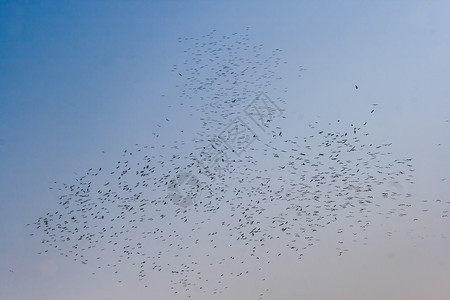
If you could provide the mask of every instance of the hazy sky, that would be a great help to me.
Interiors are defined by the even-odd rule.
[[[190,42],[180,43],[178,38],[200,38],[214,31],[217,37],[248,33],[251,45],[260,45],[266,53],[279,48],[284,63],[277,72],[283,78],[276,84],[284,100],[285,118],[278,125],[290,136],[308,136],[311,123],[362,122],[369,118],[370,141],[374,143],[392,143],[390,150],[395,159],[411,158],[414,166],[414,184],[403,191],[413,195],[404,200],[412,205],[407,217],[386,219],[375,214],[365,243],[349,243],[345,255],[337,256],[335,228],[317,233],[318,242],[306,251],[302,260],[282,259],[265,270],[266,278],[229,279],[229,288],[220,295],[193,294],[193,299],[255,299],[265,287],[270,289],[269,299],[445,299],[450,293],[450,217],[444,217],[450,208],[450,4],[446,1],[0,1],[0,300],[33,299],[185,299],[186,295],[173,293],[167,278],[149,274],[152,288],[145,288],[135,277],[135,269],[124,267],[120,284],[115,276],[106,270],[93,274],[95,267],[66,259],[55,250],[39,255],[45,248],[38,233],[25,225],[58,208],[59,190],[48,188],[71,182],[92,167],[112,168],[126,149],[133,148],[135,144],[159,147],[183,136],[193,137],[200,131],[202,112],[194,110],[205,103],[192,93],[192,98],[180,97],[177,87],[183,79],[178,74],[189,54],[184,51]],[[261,90],[276,99],[275,92]],[[374,102],[378,104],[374,113],[370,114]]]

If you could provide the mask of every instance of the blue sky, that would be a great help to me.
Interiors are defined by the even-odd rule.
[[[194,110],[205,103],[200,99],[180,99],[178,94],[183,78],[171,70],[175,64],[182,71],[183,60],[191,58],[184,51],[188,43],[178,43],[179,38],[200,38],[215,30],[216,37],[248,32],[251,45],[262,45],[263,51],[282,50],[281,58],[287,62],[277,70],[284,80],[276,84],[286,101],[284,118],[278,125],[290,136],[309,134],[308,124],[319,121],[324,124],[337,121],[362,122],[371,117],[368,125],[373,143],[392,143],[392,156],[413,159],[415,183],[410,189],[413,214],[420,220],[416,223],[403,219],[374,218],[367,245],[355,244],[345,256],[336,256],[332,230],[320,233],[321,242],[306,253],[302,262],[296,265],[286,258],[265,271],[275,275],[264,283],[256,278],[245,281],[230,278],[230,288],[215,299],[255,299],[246,286],[270,287],[272,299],[443,299],[450,293],[450,219],[441,216],[449,208],[450,124],[450,39],[450,4],[446,1],[80,1],[1,1],[0,9],[0,299],[150,299],[185,299],[185,295],[171,293],[168,277],[152,277],[155,286],[150,292],[134,279],[133,269],[125,266],[122,272],[125,284],[117,284],[117,279],[107,272],[91,275],[91,268],[60,256],[56,251],[38,255],[43,248],[39,238],[29,236],[30,230],[25,225],[58,208],[59,191],[48,187],[72,182],[91,167],[113,167],[125,149],[133,148],[135,144],[160,146],[184,137],[194,137],[201,129],[202,113]],[[373,103],[377,103],[376,114],[369,114]],[[195,299],[214,299],[199,293]],[[264,91],[275,99],[276,92]],[[169,154],[163,149],[154,153]]]

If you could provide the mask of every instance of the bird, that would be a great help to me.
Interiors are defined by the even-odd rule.
[[[150,287],[152,276],[168,276],[170,290],[178,294],[195,295],[195,288],[211,295],[225,291],[224,279],[257,278],[272,270],[262,265],[277,263],[291,254],[301,260],[323,237],[323,230],[332,230],[341,236],[348,234],[361,243],[373,217],[392,217],[409,211],[407,207],[399,206],[402,195],[393,193],[389,188],[394,181],[404,186],[405,196],[414,181],[413,161],[391,152],[391,142],[373,138],[367,122],[378,116],[366,107],[356,119],[332,115],[324,121],[318,117],[309,124],[302,124],[292,129],[282,129],[281,117],[288,104],[283,97],[271,96],[280,94],[279,78],[283,78],[283,57],[281,49],[272,49],[251,40],[248,30],[242,33],[223,35],[214,30],[200,37],[177,39],[185,55],[170,71],[183,77],[183,85],[175,86],[173,105],[200,119],[198,132],[191,132],[190,125],[171,133],[168,123],[157,124],[152,130],[152,140],[145,144],[132,144],[104,165],[90,167],[67,183],[55,183],[54,190],[61,192],[55,208],[31,223],[42,238],[39,242],[44,251],[54,251],[82,265],[91,265],[111,273],[120,281],[133,269],[143,286]],[[343,239],[336,244],[339,257],[349,249]],[[253,90],[265,92],[255,96]]]

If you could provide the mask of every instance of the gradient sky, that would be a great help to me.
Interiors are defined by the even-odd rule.
[[[183,295],[173,296],[164,278],[154,278],[157,287],[149,291],[132,279],[121,285],[107,272],[92,275],[90,267],[63,259],[56,251],[38,255],[42,248],[39,238],[32,238],[27,224],[57,207],[59,192],[48,189],[55,181],[68,183],[91,167],[110,165],[119,158],[123,150],[137,143],[148,145],[172,140],[180,127],[194,134],[200,122],[195,118],[189,119],[181,109],[171,109],[176,79],[171,66],[183,63],[183,47],[177,41],[179,37],[200,37],[216,29],[218,35],[229,35],[235,32],[249,32],[252,43],[263,44],[267,51],[280,48],[286,64],[282,71],[284,84],[290,90],[285,94],[287,105],[283,129],[294,135],[304,135],[310,122],[319,118],[325,122],[338,119],[360,120],[372,103],[378,103],[377,114],[371,125],[372,138],[379,143],[393,143],[392,150],[398,157],[414,159],[415,183],[411,190],[413,197],[408,200],[418,204],[412,211],[419,220],[373,220],[374,224],[369,232],[367,245],[355,244],[345,256],[335,256],[333,231],[321,233],[321,242],[307,252],[301,263],[294,264],[287,259],[270,270],[271,277],[263,284],[256,279],[242,282],[235,280],[228,291],[214,298],[199,295],[194,299],[255,299],[248,287],[269,286],[275,299],[446,299],[450,293],[450,218],[442,218],[442,212],[450,208],[450,70],[450,1],[395,1],[0,1],[0,300],[31,299],[35,300],[84,299],[184,299]],[[159,128],[166,118],[171,120],[170,126]],[[162,139],[154,141],[156,127]],[[299,66],[306,68],[299,77]],[[189,105],[198,105],[195,98]]]

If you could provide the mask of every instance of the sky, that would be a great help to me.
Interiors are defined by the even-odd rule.
[[[256,299],[263,292],[262,299],[444,299],[450,292],[450,175],[450,6],[447,1],[77,1],[0,1],[0,299],[187,299]],[[365,141],[375,144],[389,144],[389,153],[376,164],[388,163],[392,160],[410,159],[415,184],[389,187],[401,194],[396,200],[409,206],[405,218],[394,214],[388,219],[383,208],[393,205],[378,193],[373,200],[384,213],[368,215],[371,225],[364,233],[363,241],[353,242],[350,231],[343,255],[335,249],[340,240],[335,231],[348,224],[342,212],[342,220],[314,233],[315,245],[306,249],[300,261],[284,251],[284,241],[267,245],[267,249],[284,254],[270,258],[273,263],[258,272],[258,263],[247,262],[243,265],[254,271],[252,276],[226,278],[228,288],[216,293],[181,289],[173,292],[170,273],[162,275],[152,272],[142,281],[136,279],[136,270],[132,264],[123,263],[118,276],[108,269],[74,261],[41,242],[46,235],[32,224],[41,217],[63,209],[59,203],[63,184],[72,185],[91,168],[113,169],[123,159],[125,150],[134,152],[132,163],[138,162],[138,148],[173,168],[184,167],[184,162],[173,162],[170,157],[199,151],[192,139],[201,137],[207,127],[217,135],[237,116],[249,121],[244,111],[216,108],[208,112],[225,82],[213,82],[210,89],[193,88],[186,76],[195,59],[207,59],[205,46],[194,44],[209,39],[234,41],[243,38],[265,58],[275,53],[282,63],[276,64],[243,62],[242,67],[275,72],[267,86],[258,85],[256,77],[244,76],[248,92],[239,102],[251,103],[257,93],[265,93],[283,112],[276,122],[282,137],[307,136],[320,129],[338,130],[347,123],[362,124],[367,121]],[[243,154],[257,153],[259,168],[273,170],[263,175],[288,181],[276,160],[262,157],[267,145],[283,148],[283,140],[266,134]],[[200,265],[204,277],[212,279],[204,288],[214,291],[217,268]],[[164,187],[144,191],[144,196],[150,198],[168,193]],[[187,214],[199,222],[207,215],[191,207]],[[113,254],[93,252],[92,257],[101,255],[106,265],[115,259]],[[165,250],[165,244],[146,240],[149,248]],[[197,74],[200,82],[210,76],[206,68]],[[166,146],[182,139],[186,141],[179,149]],[[178,206],[170,203],[164,208],[169,216]],[[230,263],[219,270],[231,273],[236,266]],[[199,262],[208,249],[205,245],[197,254]],[[231,192],[238,186],[231,182],[223,187]],[[217,213],[219,219],[227,219],[226,211]],[[246,188],[251,188],[253,178],[247,178]],[[164,171],[157,168],[155,176],[164,176]],[[241,49],[236,55],[246,57],[247,53]],[[181,233],[186,228],[174,221]],[[159,227],[168,226],[166,217]],[[281,206],[275,206],[266,209],[276,211]],[[227,244],[224,237],[215,240]],[[198,48],[203,54],[192,54]],[[228,251],[220,249],[218,256]]]

